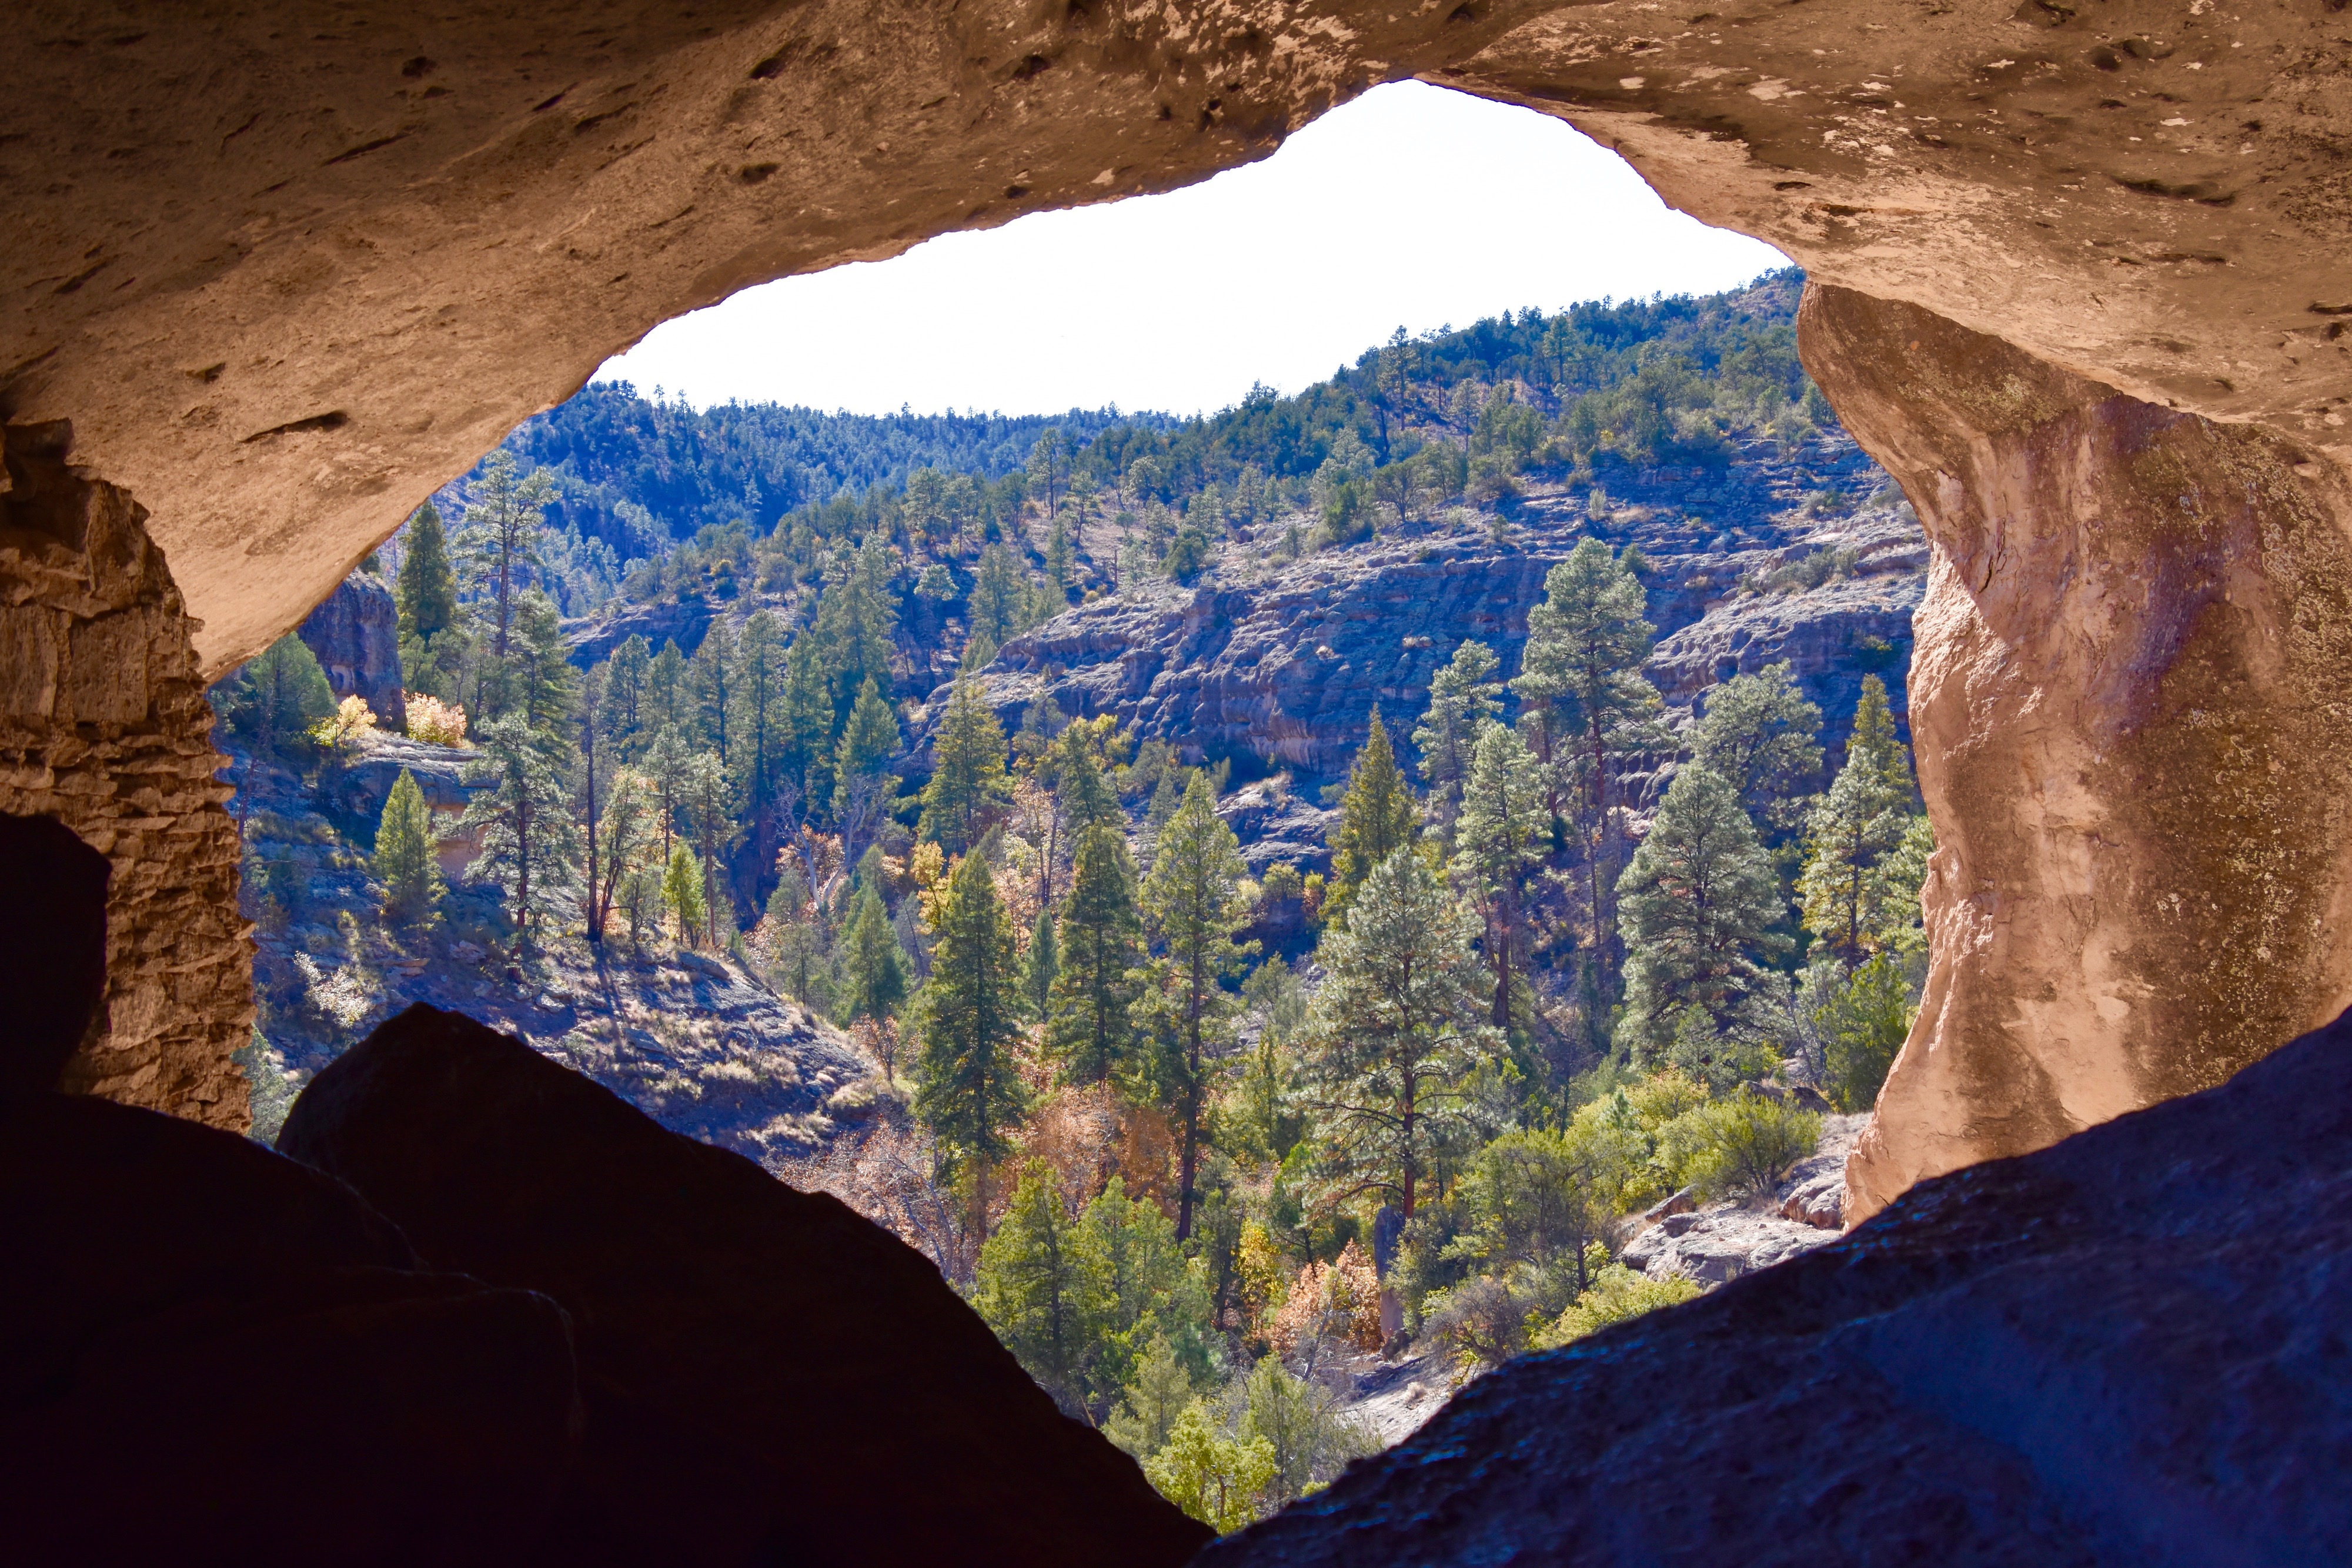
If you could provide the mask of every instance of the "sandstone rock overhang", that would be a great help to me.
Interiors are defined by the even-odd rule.
[[[2303,433],[2335,449],[2352,382],[2345,133],[2352,56],[2323,7],[2251,12],[2127,0],[2094,5],[1735,0],[1694,12],[1611,3],[1048,5],[739,0],[687,12],[635,0],[593,0],[553,21],[531,12],[430,16],[394,5],[121,9],[61,0],[20,8],[0,154],[14,200],[0,257],[0,419],[73,423],[75,460],[147,507],[215,674],[294,623],[417,501],[657,322],[765,278],[892,254],[937,232],[1179,185],[1271,151],[1289,131],[1373,83],[1413,76],[1559,115],[1619,150],[1677,207],[1778,244],[1819,279],[1921,306],[2155,403]]]

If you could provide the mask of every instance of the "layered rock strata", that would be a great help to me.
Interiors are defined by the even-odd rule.
[[[1849,1170],[1848,1219],[1868,1215],[1920,1177],[2049,1145],[2095,1122],[2215,1084],[2352,1002],[2345,900],[2352,883],[2352,720],[2342,690],[2352,651],[2352,492],[2337,465],[2286,437],[2149,404],[1914,308],[1816,286],[1800,315],[1802,352],[1850,429],[1905,485],[1935,547],[1910,682],[1919,778],[1939,842],[1925,895],[1933,956],[1924,1005]]]
[[[398,610],[391,589],[373,572],[360,570],[346,577],[302,622],[299,634],[321,664],[338,698],[360,695],[381,720],[397,727],[406,724],[399,652]]]
[[[248,939],[235,902],[240,847],[209,736],[212,718],[191,637],[195,629],[134,499],[72,465],[68,427],[6,425],[0,502],[0,812],[58,817],[110,860],[108,992],[100,1020],[66,1071],[63,1086],[240,1131],[247,1124],[247,1090],[229,1054],[245,1042],[252,1015]]]
[[[1831,1245],[1557,1352],[1523,1357],[1478,1380],[1399,1447],[1352,1468],[1329,1488],[1202,1553],[1202,1568],[1489,1564],[1954,1563],[2115,1568],[2298,1567],[2352,1556],[2352,1507],[2337,1479],[2352,1457],[2352,1392],[2336,1329],[2352,1304],[2352,1028],[2340,1022],[2278,1051],[2224,1087],[2126,1116],[2037,1154],[1922,1182],[1872,1221]]]

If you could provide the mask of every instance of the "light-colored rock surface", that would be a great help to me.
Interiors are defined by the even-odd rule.
[[[2352,837],[2352,716],[2343,702],[2352,650],[2352,497],[2337,467],[2296,443],[2252,427],[2214,425],[2065,373],[1914,308],[1817,288],[1800,317],[1803,351],[1856,434],[1907,486],[1936,548],[1911,678],[1919,777],[1940,844],[1925,894],[1933,957],[1923,1007],[1851,1169],[1846,1219],[1861,1219],[1921,1176],[2040,1147],[2117,1113],[2211,1085],[2352,1003],[2352,952],[2343,926]]]
[[[1840,1206],[1845,1166],[1867,1117],[1824,1116],[1822,1137],[1815,1153],[1794,1167],[1769,1197],[1692,1206],[1669,1199],[1640,1218],[1643,1228],[1622,1249],[1622,1260],[1656,1279],[1677,1274],[1711,1287],[1787,1260],[1834,1240],[1840,1232]]]

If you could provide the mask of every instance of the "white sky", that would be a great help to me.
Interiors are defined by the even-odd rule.
[[[1271,158],[1175,193],[1024,217],[993,231],[944,235],[886,263],[856,264],[758,287],[660,327],[597,372],[704,406],[734,399],[873,413],[956,408],[1032,413],[1116,404],[1128,411],[1213,412],[1236,403],[1258,379],[1287,394],[1326,376],[1402,325],[1412,333],[1536,305],[1549,311],[1579,300],[1727,289],[1788,262],[1772,247],[1669,211],[1621,159],[1556,120],[1415,82],[1380,87],[1307,126]]]

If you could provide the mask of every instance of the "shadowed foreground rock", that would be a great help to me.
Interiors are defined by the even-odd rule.
[[[49,1092],[0,1098],[0,1200],[8,1251],[0,1279],[0,1557],[19,1563],[510,1563],[546,1535],[572,1454],[579,1411],[565,1316],[544,1296],[421,1271],[403,1238],[341,1185],[232,1134],[147,1111]]]
[[[551,1296],[572,1313],[589,1417],[564,1554],[613,1561],[1172,1565],[1191,1556],[1208,1533],[1154,1494],[1132,1461],[1056,1409],[921,1256],[831,1198],[787,1188],[744,1158],[669,1133],[605,1090],[473,1021],[418,1005],[317,1075],[289,1116],[279,1147],[349,1182],[392,1218],[432,1264]]]
[[[1839,1243],[1559,1353],[1525,1358],[1475,1384],[1410,1439],[1285,1513],[1203,1553],[1202,1568],[1321,1564],[2308,1564],[2352,1561],[2352,1364],[2345,1339],[2352,1296],[2352,1023],[2340,1019],[2204,1093],[2130,1114],[2042,1152],[1927,1181]]]

